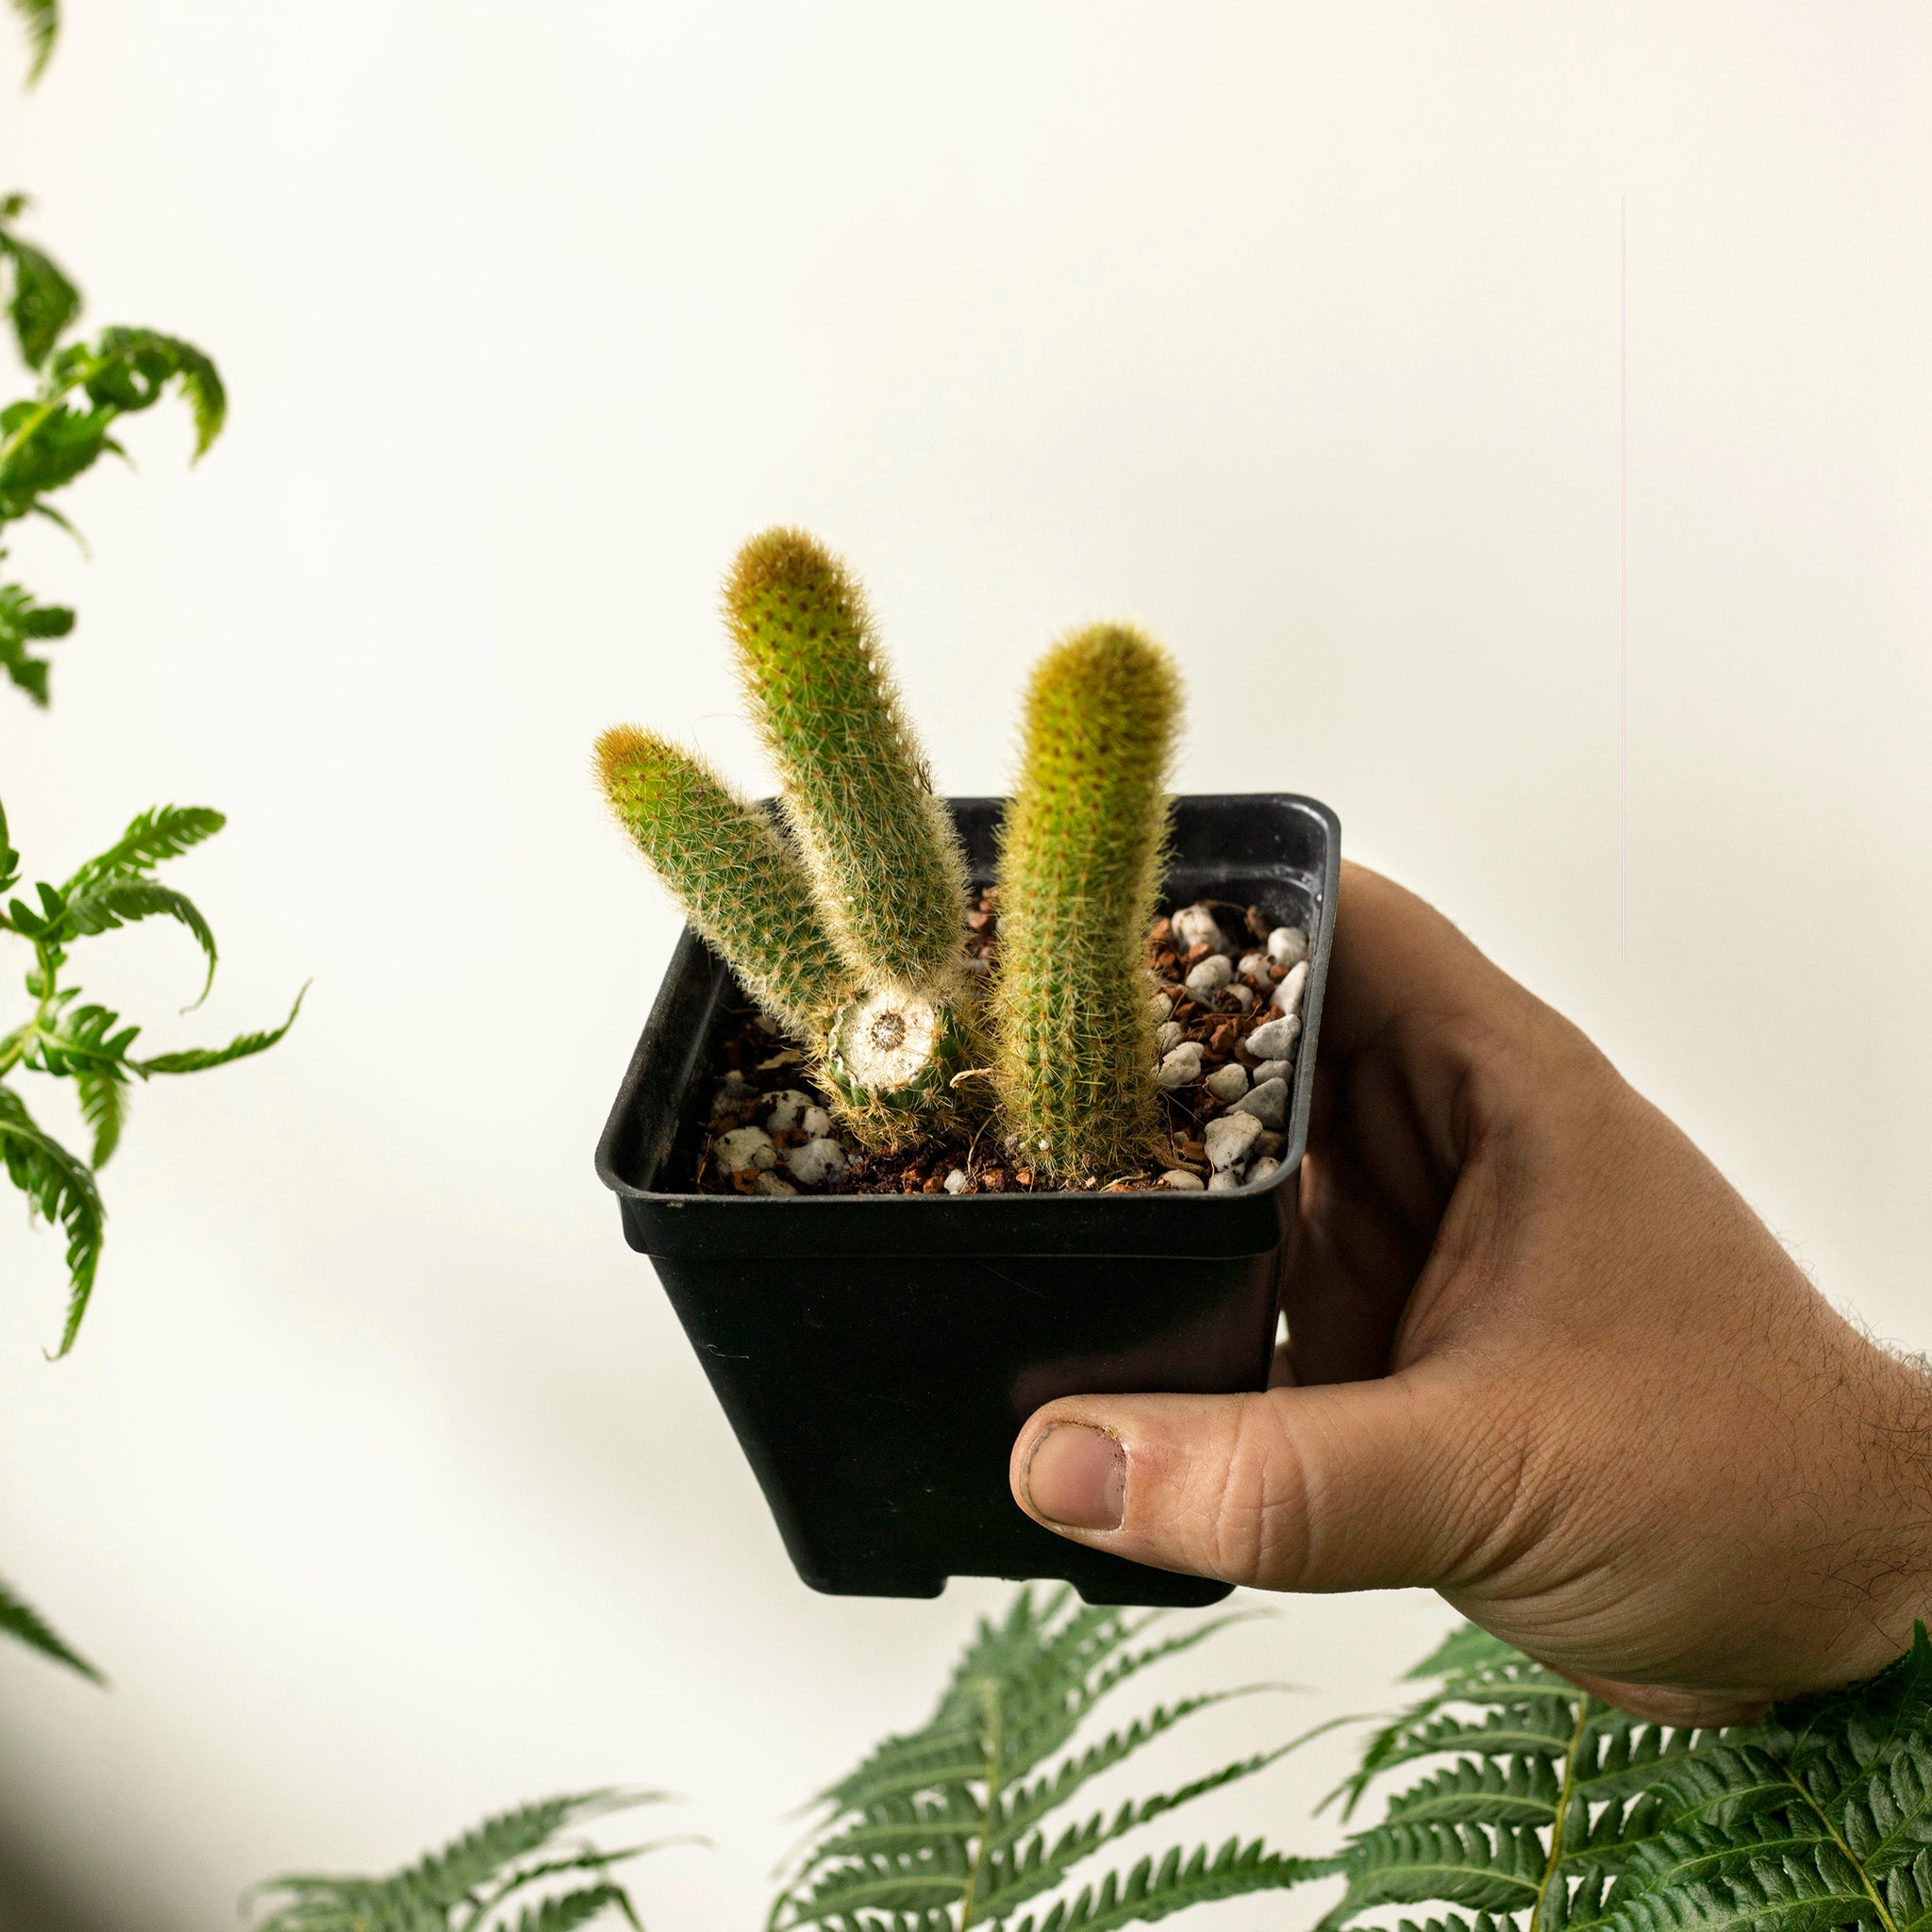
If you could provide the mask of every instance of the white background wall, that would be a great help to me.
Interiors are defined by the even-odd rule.
[[[501,1802],[609,1779],[675,1785],[720,1849],[666,1855],[637,1885],[654,1928],[754,1924],[789,1809],[885,1726],[918,1717],[990,1585],[923,1605],[816,1599],[795,1582],[693,1362],[590,1170],[591,1149],[675,925],[600,814],[584,772],[593,732],[625,716],[687,730],[751,782],[713,613],[717,578],[743,535],[781,517],[817,528],[867,572],[944,790],[1000,787],[1023,667],[1059,626],[1125,612],[1170,640],[1191,679],[1189,788],[1304,788],[1338,807],[1350,850],[1429,892],[1512,970],[1581,1020],[1717,1157],[1829,1290],[1889,1336],[1932,1343],[1923,1226],[1932,1124],[1932,702],[1926,531],[1932,501],[1932,23],[1916,5],[907,5],[557,6],[425,0],[341,8],[71,0],[65,42],[39,92],[0,106],[0,160],[103,320],[154,322],[208,345],[233,386],[233,428],[196,474],[175,411],[129,426],[142,475],[104,472],[72,494],[96,561],[43,530],[17,536],[19,572],[81,608],[47,719],[0,692],[0,774],[18,845],[56,877],[156,799],[218,802],[232,828],[175,873],[216,920],[225,964],[203,1013],[186,942],[143,932],[95,943],[92,982],[175,1044],[267,1022],[312,974],[310,1008],[272,1058],[136,1096],[95,1308],[74,1358],[46,1365],[62,1299],[56,1241],[0,1214],[0,1566],[114,1677],[110,1694],[0,1650],[0,1863],[100,1925],[179,1932],[227,1923],[239,1890],[277,1868],[387,1866]],[[1174,1681],[1288,1674],[1317,1694],[1228,1720],[1224,1739],[1373,1704],[1447,1619],[1430,1598],[1298,1602]],[[1619,942],[1619,228],[1628,197],[1628,944]],[[1339,1755],[1312,1753],[1219,1814],[1309,1846],[1304,1813]],[[1200,1922],[1305,1924],[1302,1900]]]

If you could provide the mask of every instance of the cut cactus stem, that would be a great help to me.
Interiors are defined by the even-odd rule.
[[[962,1076],[974,1071],[978,1039],[974,1011],[955,1000],[889,989],[867,993],[841,1008],[825,1035],[822,1070],[835,1096],[840,1124],[866,1147],[885,1151],[943,1136],[984,1109],[985,1095]]]
[[[843,1087],[882,1098],[921,1090],[934,1072],[935,1054],[943,1029],[943,1008],[928,998],[883,990],[847,1005],[836,1020],[828,1036],[827,1061]]]

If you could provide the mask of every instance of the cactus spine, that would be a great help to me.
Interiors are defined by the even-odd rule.
[[[884,663],[861,589],[837,558],[802,531],[775,527],[744,546],[726,587],[725,608],[752,712],[781,775],[783,808],[819,888],[820,904],[841,955],[858,980],[949,1004],[957,996],[965,902],[965,869],[948,816],[939,801]]]
[[[655,733],[621,725],[601,736],[595,753],[599,775],[614,814],[675,897],[692,926],[730,962],[746,991],[778,1024],[808,1039],[818,1038],[853,991],[851,976],[814,905],[807,870],[775,827],[704,763]]]
[[[1021,769],[1003,829],[999,876],[1000,939],[994,1008],[996,1085],[1013,1134],[1031,1158],[1061,1183],[1090,1184],[1141,1166],[1157,1145],[1158,1124],[1153,1019],[1143,970],[1145,937],[1165,863],[1167,787],[1181,707],[1179,677],[1164,651],[1129,626],[1108,625],[1077,631],[1051,649],[1034,670],[1025,701]]]

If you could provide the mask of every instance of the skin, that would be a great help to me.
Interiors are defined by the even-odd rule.
[[[1063,1536],[1158,1566],[1283,1591],[1429,1586],[1470,1618],[1628,1712],[1674,1723],[1741,1722],[1773,1699],[1869,1675],[1907,1646],[1914,1615],[1932,1611],[1932,1386],[1922,1367],[1889,1355],[1831,1307],[1706,1158],[1569,1023],[1506,975],[1424,902],[1371,871],[1344,868],[1309,1137],[1284,1304],[1291,1335],[1265,1394],[1069,1397],[1041,1408],[1019,1434],[1010,1472],[1020,1507]]]

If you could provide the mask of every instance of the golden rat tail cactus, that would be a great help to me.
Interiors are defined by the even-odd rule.
[[[1091,1185],[1142,1167],[1156,1149],[1158,1126],[1154,1023],[1143,968],[1146,936],[1166,858],[1167,784],[1182,702],[1178,675],[1164,651],[1131,627],[1108,625],[1080,630],[1051,649],[1035,669],[1026,696],[1021,772],[1004,824],[999,875],[1000,945],[994,1005],[996,1087],[1015,1141],[1060,1184]]]
[[[653,732],[619,725],[601,736],[595,753],[599,774],[614,814],[677,900],[691,925],[730,962],[745,990],[778,1024],[807,1039],[820,1037],[853,992],[851,976],[813,905],[810,881],[797,856],[766,816],[741,799],[706,764]]]
[[[819,888],[821,904],[839,947],[856,975],[871,986],[927,993],[950,992],[959,976],[966,888],[964,865],[949,817],[938,798],[885,665],[860,588],[835,557],[803,532],[776,527],[743,548],[725,589],[725,608],[752,713],[780,774],[783,808]]]
[[[602,780],[617,814],[700,933],[728,959],[747,991],[776,1022],[808,1042],[843,1124],[865,1145],[888,1148],[954,1127],[980,1097],[955,1092],[953,1077],[976,1063],[973,986],[964,970],[965,864],[945,808],[937,796],[884,663],[859,586],[819,543],[798,531],[773,529],[745,546],[726,585],[725,608],[753,716],[777,766],[789,839],[701,763],[653,735],[627,727],[607,734],[597,749]]]
[[[888,673],[860,587],[837,558],[802,531],[774,527],[744,546],[726,585],[725,609],[751,711],[780,774],[782,806],[835,945],[862,993],[829,1026],[824,1044],[824,1070],[854,1131],[874,1145],[888,1145],[937,1125],[958,1108],[951,1078],[971,1064],[972,1019],[962,967],[966,882],[963,856]]]

